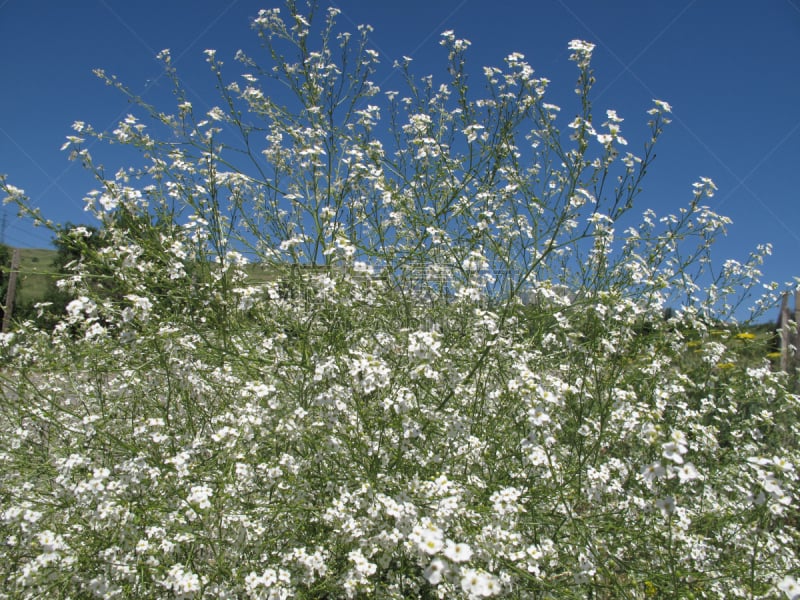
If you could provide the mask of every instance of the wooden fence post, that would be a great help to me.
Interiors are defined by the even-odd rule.
[[[797,350],[800,346],[800,332],[797,325],[800,324],[800,290],[795,292],[795,304],[793,316],[788,304],[788,300],[789,296],[788,292],[783,294],[778,321],[780,340],[780,369],[788,373],[793,372],[797,362]]]
[[[789,320],[788,297],[788,293],[783,293],[779,316],[780,340],[780,349],[781,353],[780,362],[780,370],[786,372],[789,370]]]
[[[8,286],[5,300],[3,321],[2,324],[2,332],[7,332],[10,327],[16,290],[16,284],[20,260],[20,248],[15,248],[12,255]]]
[[[794,320],[796,324],[800,324],[800,290],[795,290],[795,305]],[[795,332],[795,336],[796,338],[799,332]],[[795,340],[795,345],[797,345],[796,342]]]

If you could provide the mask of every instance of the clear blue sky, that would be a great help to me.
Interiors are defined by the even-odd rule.
[[[610,107],[624,117],[623,132],[635,152],[645,140],[635,133],[654,97],[672,103],[675,117],[657,148],[658,157],[645,182],[638,209],[653,208],[661,215],[689,202],[692,182],[705,175],[720,187],[710,206],[734,220],[727,239],[717,247],[716,259],[744,259],[757,243],[772,242],[775,253],[764,269],[764,279],[785,282],[800,273],[800,0],[619,0],[604,2],[593,0],[338,0],[328,3],[342,9],[341,23],[352,30],[358,22],[374,25],[374,48],[380,52],[385,69],[377,79],[386,90],[401,85],[390,64],[402,55],[412,56],[419,69],[440,72],[445,56],[438,43],[440,32],[450,29],[473,43],[467,55],[474,66],[499,65],[509,52],[522,52],[538,74],[551,79],[555,103],[570,107],[575,72],[566,44],[575,37],[595,43],[595,108],[601,115]],[[202,50],[216,47],[220,59],[230,62],[237,48],[256,45],[248,23],[262,7],[282,6],[282,2],[159,0],[0,0],[0,50],[3,90],[0,94],[0,171],[30,195],[46,216],[57,221],[87,222],[81,199],[94,183],[59,150],[74,120],[85,120],[99,129],[112,128],[130,109],[123,97],[92,76],[92,68],[102,67],[148,98],[164,98],[168,87],[154,54],[170,47],[175,65],[185,78],[196,107],[217,104]],[[9,207],[3,241],[18,247],[46,247],[50,241],[49,233],[18,221]],[[97,146],[92,153],[102,161],[103,151]]]

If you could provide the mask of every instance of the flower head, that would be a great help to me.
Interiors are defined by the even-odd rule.
[[[794,577],[787,575],[783,579],[777,586],[779,590],[783,592],[789,600],[796,600],[800,599],[800,586]]]
[[[463,591],[472,597],[487,597],[499,593],[500,587],[497,581],[493,576],[486,572],[472,569],[468,569],[462,572],[461,585]]]
[[[458,543],[448,540],[444,549],[444,556],[453,562],[457,563],[469,561],[472,556],[472,551],[469,545],[462,543]]]

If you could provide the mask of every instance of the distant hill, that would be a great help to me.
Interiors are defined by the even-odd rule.
[[[20,252],[20,263],[16,303],[18,307],[41,302],[44,298],[51,282],[62,276],[54,269],[54,263],[57,257],[58,251],[54,249],[40,249],[22,248]],[[246,268],[254,282],[270,281],[274,278],[271,274],[258,264],[251,264]],[[6,300],[2,298],[0,302]]]
[[[17,305],[21,305],[41,301],[45,294],[49,284],[58,275],[53,268],[53,263],[57,255],[57,251],[53,249],[20,249],[20,255],[19,286],[18,290]]]

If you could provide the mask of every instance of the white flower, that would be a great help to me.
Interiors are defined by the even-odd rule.
[[[673,430],[670,435],[670,439],[676,443],[682,446],[689,446],[685,435],[682,431],[678,430]]]
[[[445,557],[453,562],[457,563],[469,561],[472,556],[472,551],[468,544],[462,543],[456,543],[451,540],[448,540],[443,553],[444,553]]]
[[[101,337],[106,333],[106,329],[98,323],[93,323],[87,330],[85,334],[86,339],[92,339],[96,338]]]
[[[568,47],[571,50],[581,53],[591,54],[595,47],[595,44],[594,44],[581,40],[574,39],[569,42]]]
[[[432,555],[438,553],[443,546],[443,541],[440,535],[438,535],[434,532],[430,531],[426,531],[420,536],[419,547],[428,554]]]
[[[663,457],[676,463],[677,464],[683,464],[683,459],[681,449],[679,445],[674,442],[667,442],[662,445],[662,455]]]
[[[426,522],[425,524],[414,526],[410,539],[416,543],[418,548],[424,552],[431,555],[438,553],[443,548],[443,539],[444,535],[442,530],[432,523]]]
[[[668,497],[661,498],[656,501],[656,507],[661,511],[663,516],[666,517],[670,516],[675,510],[675,505],[674,498],[667,496]]]
[[[439,337],[435,332],[423,331],[419,332],[415,332],[409,335],[408,354],[416,360],[433,360],[439,357],[441,344]]]
[[[655,99],[653,101],[655,105],[660,111],[667,112],[672,112],[672,108],[670,104],[664,101],[663,101]]]
[[[61,537],[49,530],[45,530],[37,534],[38,540],[45,552],[54,552],[60,549],[64,545]]]
[[[794,470],[794,465],[783,457],[774,456],[772,459],[772,464],[776,467],[782,472],[786,473]]]
[[[350,366],[350,376],[361,389],[364,393],[368,394],[380,388],[385,388],[389,386],[390,380],[391,370],[387,364],[379,358],[370,356],[366,356],[353,359]]]
[[[528,413],[529,420],[531,424],[538,427],[542,426],[551,421],[550,416],[546,413],[541,405],[539,405],[529,410]]]
[[[677,474],[681,483],[685,483],[692,480],[697,479],[701,477],[699,473],[693,464],[689,462],[677,468]]]
[[[500,587],[496,579],[491,575],[485,572],[472,569],[468,569],[463,572],[460,583],[463,591],[473,597],[487,597],[499,593]]]
[[[119,204],[119,200],[107,194],[102,194],[99,201],[105,211],[110,211],[116,208]]]
[[[441,582],[444,576],[448,571],[447,563],[436,557],[424,571],[424,576],[430,584],[435,585]]]
[[[194,505],[201,510],[210,508],[211,504],[209,499],[213,493],[210,487],[203,485],[198,486],[194,486],[191,488],[191,492],[187,499],[187,503]]]
[[[508,487],[494,493],[490,497],[495,512],[500,515],[515,514],[515,513],[524,512],[524,508],[519,503],[522,492],[516,488],[512,487]]]
[[[148,298],[140,296],[133,294],[128,294],[125,298],[133,303],[133,307],[137,310],[141,312],[145,316],[149,314],[152,308],[152,302]]]
[[[208,117],[215,121],[221,121],[225,119],[225,113],[220,108],[215,106],[207,112]]]
[[[478,132],[485,128],[481,125],[477,124],[471,124],[464,129],[463,133],[467,138],[467,143],[472,143],[477,140],[478,136]]]
[[[488,263],[483,255],[478,251],[473,250],[468,255],[461,263],[462,268],[467,272],[472,273],[488,268]]]
[[[674,430],[670,436],[670,441],[662,444],[662,456],[667,459],[672,461],[677,464],[683,464],[683,456],[688,450],[687,445],[688,443],[684,434],[679,430]]]
[[[787,575],[783,579],[777,586],[790,600],[796,600],[800,599],[800,586],[794,577]]]
[[[162,585],[168,589],[173,591],[178,598],[190,598],[200,591],[200,581],[198,575],[185,569],[182,565],[176,564],[171,567],[167,573],[167,577],[162,581]]]
[[[363,577],[367,577],[375,573],[377,569],[377,565],[368,561],[360,549],[352,550],[348,555],[348,557],[353,564],[357,572]]]
[[[642,470],[641,474],[644,479],[649,482],[652,482],[661,477],[665,474],[665,469],[658,460],[648,465]]]

